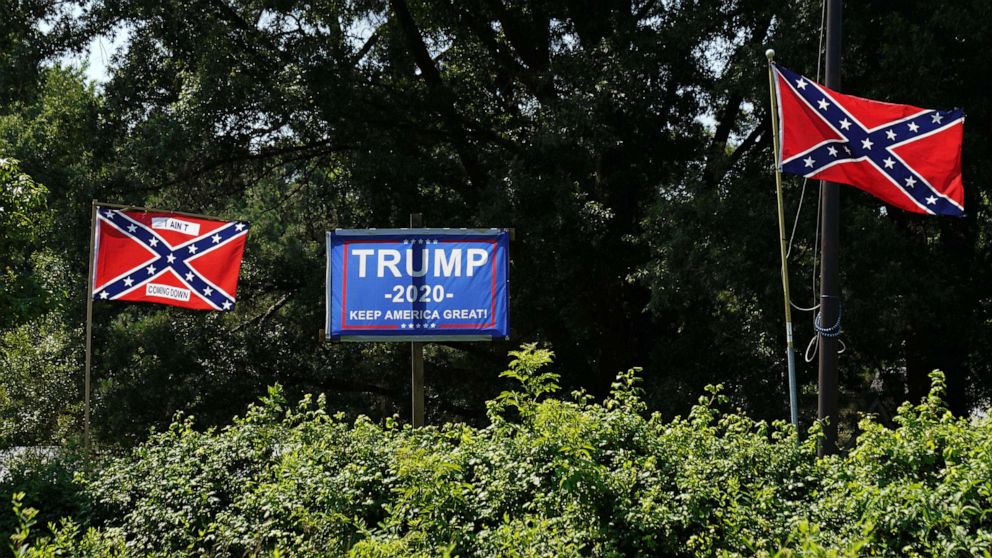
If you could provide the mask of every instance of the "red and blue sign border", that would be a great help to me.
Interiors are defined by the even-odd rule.
[[[392,342],[415,341],[489,341],[495,338],[509,338],[508,304],[509,300],[509,230],[498,229],[400,228],[396,229],[338,229],[327,234],[325,330],[327,339],[345,341],[379,341]],[[466,242],[491,244],[493,248],[492,267],[490,318],[487,323],[470,323],[440,322],[436,329],[420,330],[415,335],[395,324],[352,325],[347,323],[347,281],[348,251],[353,244],[395,243],[409,239],[446,243]],[[341,286],[342,292],[340,308],[334,307],[334,248],[338,246],[344,246],[341,268]]]

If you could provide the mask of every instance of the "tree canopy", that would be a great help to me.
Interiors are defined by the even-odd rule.
[[[773,4],[749,0],[456,2],[425,0],[112,0],[48,2],[25,0],[4,7],[0,54],[0,156],[16,159],[41,194],[16,206],[31,224],[0,219],[1,308],[18,307],[0,318],[0,364],[19,373],[3,377],[0,416],[38,416],[32,427],[0,429],[0,444],[64,441],[78,419],[90,199],[216,214],[252,221],[236,312],[223,316],[143,305],[95,304],[95,430],[104,444],[130,444],[183,409],[207,424],[223,424],[275,381],[292,396],[324,391],[331,407],[378,418],[408,411],[409,394],[405,345],[323,343],[323,237],[328,229],[403,226],[410,212],[423,212],[426,226],[512,226],[512,341],[430,345],[427,352],[428,420],[482,421],[505,352],[520,341],[546,342],[560,355],[563,385],[604,397],[617,371],[642,365],[646,404],[668,415],[685,413],[705,384],[723,382],[733,403],[757,418],[786,417],[785,363],[764,49],[775,47],[781,64],[816,77],[822,6],[812,0]],[[992,39],[983,25],[990,1],[968,0],[936,9],[928,1],[875,1],[849,4],[844,16],[843,92],[936,108],[963,107],[967,115],[964,166],[967,218],[952,220],[905,214],[849,187],[842,190],[841,264],[846,352],[840,357],[846,412],[867,411],[889,416],[900,401],[925,395],[929,370],[946,370],[951,409],[961,414],[988,399],[992,300],[983,289],[992,273],[987,185],[992,172],[992,113],[985,85]],[[801,202],[792,254],[795,302],[807,306],[815,256],[816,184],[790,178],[785,191],[790,223]],[[94,85],[67,61],[96,37],[127,37],[109,63],[107,82]],[[815,369],[800,367],[802,416],[815,415]],[[812,336],[811,315],[798,324],[798,339]],[[48,390],[52,404],[36,404],[30,394]]]

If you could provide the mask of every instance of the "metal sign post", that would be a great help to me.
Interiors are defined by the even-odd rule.
[[[424,376],[423,347],[424,343],[419,341],[411,341],[411,348],[412,393],[412,423],[414,427],[422,427],[425,423],[424,398]],[[422,213],[410,213],[410,228],[419,228],[423,226]]]

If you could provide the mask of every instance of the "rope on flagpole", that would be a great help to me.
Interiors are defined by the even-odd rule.
[[[818,260],[822,196],[817,196],[816,220],[814,234],[813,251],[813,262],[811,274],[811,291],[815,298],[817,290],[817,266]],[[819,32],[816,71],[816,81],[821,83],[822,64],[824,56],[824,38],[826,26],[826,2],[821,2],[821,22]],[[824,336],[837,337],[840,333],[840,308],[837,323],[832,328],[823,328],[820,322],[820,314],[818,311],[814,316],[814,328],[818,333],[825,332]],[[805,362],[809,363],[815,358],[818,351],[819,335],[813,335],[804,353]],[[792,237],[794,236],[804,198],[808,179],[804,179],[800,201],[793,227]],[[818,303],[808,308],[800,307],[790,301],[793,307],[800,311],[817,312],[821,307],[823,303]],[[846,350],[846,344],[838,338],[841,348],[837,353],[842,355]],[[793,238],[789,240],[789,253],[791,253]]]
[[[808,179],[804,178],[799,202],[797,208],[792,229],[789,240],[787,252],[787,257],[791,256],[794,241],[805,197],[807,187]]]
[[[818,342],[819,336],[814,335],[810,340],[804,353],[805,362],[810,363],[815,359],[818,351]],[[838,355],[844,353],[847,348],[843,340],[844,339],[836,338],[841,347],[838,351]]]
[[[826,14],[826,2],[821,2],[821,19],[819,31],[816,72],[816,81],[821,83],[822,63],[824,55],[824,49],[823,45],[825,32]],[[820,209],[821,197],[817,196],[816,222],[814,236],[814,246],[813,263],[811,277],[812,295],[816,297],[816,272],[818,259],[820,218]],[[787,257],[791,256],[793,244],[807,189],[808,179],[804,178],[799,201],[788,245]],[[807,308],[801,307],[790,300],[790,304],[798,311],[811,312],[817,311],[821,307],[819,303]]]

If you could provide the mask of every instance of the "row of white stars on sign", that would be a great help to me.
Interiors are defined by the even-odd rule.
[[[407,324],[405,323],[400,326],[403,329],[436,329],[436,323],[427,324],[411,323]]]
[[[439,242],[435,239],[403,239],[403,244],[436,244]]]

